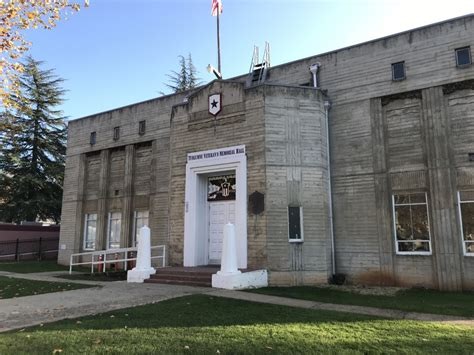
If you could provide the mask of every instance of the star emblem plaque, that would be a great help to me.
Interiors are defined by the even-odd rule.
[[[221,111],[221,106],[222,108],[221,102],[222,102],[220,93],[216,94],[213,94],[209,96],[209,113],[215,116]]]

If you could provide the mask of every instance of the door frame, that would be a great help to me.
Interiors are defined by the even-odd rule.
[[[239,268],[247,268],[247,158],[245,153],[236,155],[214,156],[210,159],[190,160],[186,165],[185,197],[184,254],[184,266],[192,266],[207,265],[209,260],[208,253],[209,240],[207,216],[202,214],[207,214],[207,177],[211,174],[235,170],[236,180],[235,219],[236,227],[237,251],[237,260]],[[245,149],[245,145],[237,147],[223,148],[228,150],[235,148]],[[206,152],[191,154],[205,156]]]

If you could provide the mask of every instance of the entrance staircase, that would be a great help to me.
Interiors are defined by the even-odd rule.
[[[212,274],[214,274],[221,269],[217,266],[204,266],[200,267],[174,267],[156,268],[156,274],[151,275],[149,279],[145,280],[145,283],[152,283],[169,284],[195,286],[210,287],[212,286]]]

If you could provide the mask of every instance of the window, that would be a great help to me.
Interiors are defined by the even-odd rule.
[[[474,191],[458,191],[458,200],[459,218],[461,226],[461,233],[463,244],[464,255],[469,255],[474,256]]]
[[[120,244],[121,222],[121,213],[119,212],[111,212],[113,213],[109,213],[108,225],[108,229],[107,248],[108,249],[120,248]]]
[[[146,225],[147,227],[149,224],[149,212],[147,211],[135,211],[134,218],[134,229],[133,227],[134,232],[132,238],[132,247],[136,246],[136,241],[138,240],[139,232],[140,234],[140,229]]]
[[[405,73],[405,65],[404,61],[400,62],[399,62],[392,64],[392,80],[394,81],[398,81],[403,80],[406,78]]]
[[[139,122],[139,135],[144,135],[146,130],[146,121],[144,120]]]
[[[114,127],[113,132],[113,140],[118,140],[120,137],[120,127]]]
[[[301,206],[296,207],[288,206],[288,213],[289,235],[289,242],[299,242],[303,241],[303,227],[302,210]]]
[[[85,217],[84,235],[83,248],[85,250],[95,250],[95,244],[96,236],[97,228],[96,230],[97,224],[97,214],[86,214]]]
[[[455,50],[456,63],[457,67],[466,67],[472,64],[471,58],[470,47],[468,47],[470,46],[456,49]]]
[[[96,144],[96,132],[94,131],[95,132],[91,132],[90,135],[90,145],[92,145]]]
[[[413,193],[411,194],[397,194],[392,196],[393,206],[394,233],[396,240],[396,250],[397,254],[408,254],[431,255],[431,246],[429,222],[427,198],[426,193]]]

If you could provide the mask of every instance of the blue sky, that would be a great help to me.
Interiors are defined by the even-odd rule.
[[[90,7],[70,16],[51,31],[41,30],[27,31],[26,38],[33,43],[30,53],[35,59],[45,61],[44,68],[54,68],[57,74],[66,80],[63,87],[68,90],[62,109],[70,119],[74,119],[156,97],[162,92],[169,93],[164,84],[171,70],[178,70],[178,56],[190,53],[203,83],[213,80],[213,76],[206,71],[206,66],[210,63],[217,67],[216,33],[216,19],[210,15],[211,0],[90,0]],[[394,33],[474,12],[474,0],[433,1],[417,0],[222,0],[224,9],[221,19],[221,36],[222,70],[225,79],[248,72],[254,44],[259,46],[262,55],[265,41],[271,43],[271,65],[276,65],[373,39]]]

